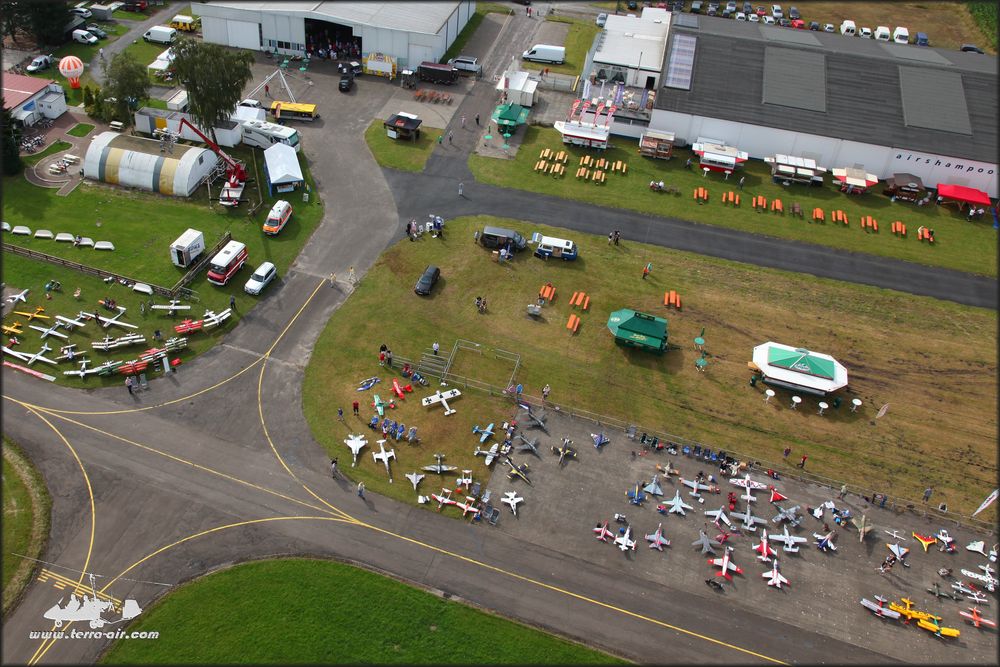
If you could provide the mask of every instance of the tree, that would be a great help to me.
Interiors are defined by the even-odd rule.
[[[231,114],[242,97],[244,87],[252,77],[250,66],[253,61],[253,53],[243,50],[232,50],[216,45],[188,39],[182,39],[172,47],[175,57],[173,64],[179,81],[188,92],[189,112],[196,122],[216,141],[214,129],[216,123],[228,120]]]
[[[23,169],[23,165],[20,155],[20,146],[21,132],[17,124],[13,122],[12,114],[0,97],[0,104],[3,108],[2,115],[2,150],[3,172],[6,176],[18,175]]]
[[[130,108],[147,99],[149,95],[150,82],[146,68],[129,51],[122,51],[113,57],[106,71],[106,80],[102,92],[105,97],[116,98],[113,107],[117,119],[122,120],[126,125],[130,124],[131,117]]]
[[[44,0],[46,1],[24,3],[18,5],[23,8],[25,25],[34,37],[39,47],[47,45],[55,45],[63,43],[65,36],[64,28],[71,21],[72,16],[69,11],[69,7],[63,0]]]
[[[19,2],[10,0],[3,0],[0,4],[0,32],[5,37],[11,37],[12,41],[16,44],[18,33],[27,26],[26,14],[25,9]]]

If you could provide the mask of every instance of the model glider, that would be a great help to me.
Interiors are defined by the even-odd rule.
[[[670,540],[663,536],[662,523],[659,523],[657,530],[650,534],[645,535],[645,539],[650,542],[649,547],[662,551],[664,546],[670,546]]]
[[[895,530],[884,530],[884,533],[888,534],[893,539],[897,542],[902,541],[907,541],[906,537],[900,534]]]
[[[433,395],[425,397],[421,400],[422,406],[427,407],[440,403],[443,407],[445,416],[453,414],[455,410],[449,407],[448,401],[460,397],[462,393],[457,389],[451,389],[444,392],[436,391]]]
[[[2,351],[26,363],[29,367],[36,361],[42,361],[54,365],[58,365],[57,361],[45,357],[44,354],[52,349],[44,342],[39,351],[32,353],[27,353],[17,352],[5,346],[2,347]]]
[[[14,314],[20,315],[27,318],[29,322],[35,319],[50,319],[50,317],[44,314],[45,310],[44,307],[38,306],[34,312],[17,311],[13,311]]]
[[[762,577],[768,580],[767,585],[780,589],[783,584],[787,584],[791,583],[779,572],[779,564],[778,560],[774,560],[772,568],[768,571],[763,573]]]
[[[61,326],[61,322],[57,321],[50,327],[46,327],[35,325],[29,325],[29,327],[41,333],[41,339],[45,339],[48,336],[52,335],[60,338],[64,340],[68,340],[68,336],[58,331]]]

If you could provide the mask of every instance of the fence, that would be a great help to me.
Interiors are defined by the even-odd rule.
[[[227,230],[221,239],[209,252],[205,253],[171,289],[171,294],[186,292],[192,300],[198,301],[198,299],[193,290],[183,287],[191,282],[204,267],[221,249],[226,244],[231,240],[231,232]]]

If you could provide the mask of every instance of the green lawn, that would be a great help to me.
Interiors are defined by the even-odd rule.
[[[546,67],[552,72],[570,75],[580,75],[586,59],[586,55],[600,29],[593,20],[573,18],[562,16],[549,16],[545,20],[569,24],[569,30],[564,43],[566,54],[566,61],[560,65],[553,65],[522,60],[520,64],[525,69],[539,70]]]
[[[604,186],[573,178],[580,156],[595,153],[586,148],[563,145],[555,129],[526,125],[521,145],[514,160],[500,159],[471,155],[468,163],[477,181],[553,195],[570,199],[728,227],[751,232],[991,276],[997,276],[997,234],[987,219],[970,223],[952,207],[924,206],[894,202],[882,195],[880,185],[867,195],[847,196],[832,186],[828,175],[825,187],[794,185],[788,188],[772,183],[768,166],[761,160],[750,160],[741,174],[746,177],[740,208],[724,207],[719,200],[724,192],[738,190],[735,176],[727,182],[717,173],[704,177],[699,171],[684,169],[685,160],[692,155],[687,149],[675,149],[673,159],[667,161],[637,156],[637,140],[613,136],[613,145],[600,156],[628,162],[627,176],[609,172]],[[565,177],[554,178],[532,171],[543,148],[568,151],[570,156]],[[755,194],[783,199],[786,215],[756,212],[749,203]],[[879,234],[861,232],[858,224],[861,215],[871,215],[879,222]],[[920,224],[935,229],[936,242],[932,247],[915,239]],[[679,187],[679,196],[651,191],[647,186],[651,179]],[[704,185],[711,195],[707,205],[697,205],[692,199],[693,188]],[[849,216],[849,227],[830,223],[830,211],[840,208]],[[898,238],[889,232],[893,220],[900,220],[908,226],[908,238]],[[827,224],[811,224],[810,213],[815,206],[827,212]],[[790,215],[791,203],[799,202],[805,214],[802,220]]]
[[[86,137],[95,127],[94,125],[86,123],[77,123],[74,127],[67,131],[67,134],[76,137]]]
[[[995,2],[987,2],[979,0],[968,2],[969,11],[978,28],[981,30],[983,37],[987,41],[987,45],[994,53],[997,49],[998,43],[998,7]]]
[[[187,199],[117,189],[85,181],[68,197],[55,196],[55,190],[38,188],[21,178],[4,178],[5,218],[11,225],[24,224],[33,230],[46,225],[55,233],[66,232],[114,242],[116,250],[109,253],[31,237],[5,235],[6,241],[169,288],[186,272],[169,262],[169,244],[189,227],[202,231],[209,249],[228,230],[249,248],[248,264],[224,287],[212,286],[202,275],[191,284],[201,299],[188,313],[199,320],[205,309],[221,310],[228,307],[230,294],[237,297],[237,311],[223,329],[230,330],[260,297],[248,296],[242,289],[253,268],[266,260],[273,261],[282,277],[321,220],[323,208],[314,189],[307,205],[297,192],[290,199],[296,212],[288,226],[276,237],[265,236],[260,228],[273,202],[282,197],[267,197],[251,221],[246,218],[246,202],[235,211],[218,206],[209,209],[204,189]],[[94,311],[98,299],[110,296],[128,309],[125,320],[135,324],[151,344],[153,331],[159,327],[166,338],[174,334],[172,326],[184,318],[139,311],[141,295],[116,284],[110,286],[86,274],[4,253],[3,278],[7,284],[31,289],[28,307],[43,306],[57,314],[74,314],[80,310]],[[185,359],[210,348],[225,331],[189,335],[189,351],[182,354]],[[108,379],[91,376],[84,380],[63,377],[60,371],[72,369],[65,361],[54,372],[59,382],[77,386],[96,386],[119,382],[119,377]],[[105,331],[90,323],[72,336],[79,349],[90,349],[89,341],[103,338]],[[141,349],[133,347],[107,354],[95,350],[90,356],[95,366],[107,359],[133,359]],[[43,284],[53,278],[63,283],[62,293],[55,293],[51,302],[44,300]],[[250,149],[243,148],[230,151],[236,158],[245,158],[251,171]],[[249,184],[245,196],[250,202],[258,200],[256,185]],[[263,182],[263,157],[257,150],[258,182]],[[79,302],[71,295],[78,286],[83,290]],[[302,167],[308,183],[313,183],[307,164]],[[166,303],[165,297],[154,297],[155,303]]]
[[[456,38],[452,44],[442,57],[440,62],[445,63],[451,58],[461,55],[465,46],[475,33],[485,17],[489,13],[497,13],[508,14],[512,12],[511,8],[497,3],[481,2],[477,2],[475,11],[460,34]]]
[[[393,139],[388,136],[384,127],[382,119],[374,119],[365,132],[366,143],[380,166],[393,168],[418,173],[423,170],[436,142],[443,134],[443,130],[422,124],[420,128],[420,138],[415,140]]]
[[[27,154],[22,155],[22,161],[29,166],[34,165],[49,156],[69,149],[73,146],[68,142],[59,140],[54,142],[43,150],[35,153]]]
[[[50,505],[51,501],[44,483],[38,473],[18,447],[4,437],[3,442],[2,486],[3,498],[3,577],[3,612],[5,616],[26,585],[37,566],[14,554],[21,554],[34,558],[40,556],[48,535]],[[38,498],[37,506],[32,500],[28,485],[33,487]],[[17,462],[16,468],[12,460]]]
[[[319,560],[287,559],[243,564],[203,577],[170,593],[129,626],[129,631],[159,631],[159,638],[151,641],[119,641],[100,660],[105,664],[525,664],[620,664],[624,662],[607,654],[438,596],[373,572],[340,563]]]
[[[603,238],[510,220],[481,217],[449,221],[445,238],[398,242],[382,255],[345,304],[336,311],[316,343],[305,375],[303,405],[314,437],[333,455],[348,456],[343,440],[351,431],[376,436],[366,429],[373,393],[389,399],[394,375],[377,365],[378,344],[385,343],[398,358],[416,359],[437,340],[445,355],[459,337],[522,355],[518,379],[534,397],[547,382],[554,388],[550,400],[768,461],[780,461],[784,446],[809,456],[810,470],[870,492],[872,486],[896,496],[915,498],[930,484],[956,510],[970,513],[995,485],[997,313],[902,293],[734,263],[625,240],[618,248]],[[396,475],[432,463],[435,451],[479,480],[488,476],[481,457],[474,457],[473,424],[510,418],[511,405],[465,389],[448,419],[418,403],[431,390],[420,388],[388,412],[389,418],[418,428],[421,445],[396,444]],[[789,397],[784,391],[763,410],[763,386],[748,387],[753,346],[771,340],[828,353],[846,365],[852,382],[843,399],[862,398],[865,408],[854,414],[845,406],[818,417],[815,398],[807,397],[801,410],[788,411]],[[543,261],[524,253],[505,266],[490,261],[490,252],[471,244],[474,229],[496,223],[530,237],[532,231],[576,240],[581,256],[576,262]],[[609,313],[626,306],[667,317],[673,350],[660,357],[615,346],[605,326]],[[496,362],[487,354],[462,353],[453,372],[503,388],[511,366]],[[343,468],[377,492],[411,503],[415,494],[409,484],[389,484],[383,468],[364,455],[356,468]],[[556,301],[544,307],[541,322],[528,318],[524,308],[547,280],[557,287]],[[429,299],[413,295],[412,285],[428,263],[441,267],[442,279]],[[704,327],[710,357],[707,373],[697,372],[692,341]],[[671,288],[682,294],[684,307],[680,313],[663,307],[663,293]],[[575,290],[592,296],[589,311],[581,313],[567,304]],[[361,401],[361,419],[337,420],[335,407],[350,415],[352,400]],[[356,392],[357,382],[375,374],[382,378],[372,392]],[[893,407],[876,429],[868,422],[884,402]],[[577,335],[569,335],[564,325],[574,311],[583,319]],[[473,302],[476,295],[487,296],[490,312],[479,316]],[[385,304],[392,304],[392,320],[403,326],[386,326]],[[654,268],[649,280],[641,280],[641,268],[650,261]],[[436,490],[437,478],[425,481],[424,494]]]

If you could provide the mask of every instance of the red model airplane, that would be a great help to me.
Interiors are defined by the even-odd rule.
[[[392,391],[401,399],[405,399],[404,391],[412,393],[413,390],[412,385],[401,386],[398,381],[399,380],[394,378],[392,384]]]
[[[788,498],[776,490],[774,486],[769,487],[771,493],[770,498],[770,503],[776,503],[787,499]]]
[[[729,573],[729,571],[733,571],[739,574],[743,573],[742,569],[735,565],[730,559],[731,546],[726,549],[722,558],[718,558],[708,559],[708,564],[711,565],[720,567],[721,571],[714,573],[718,576],[723,577],[731,581],[732,577]]]
[[[968,612],[964,611],[960,611],[959,614],[970,621],[976,628],[980,628],[982,624],[992,628],[996,628],[996,621],[982,617],[978,607],[971,607]]]
[[[771,556],[776,556],[776,552],[770,545],[768,536],[765,529],[759,543],[759,544],[752,549],[759,554],[757,558],[763,562],[769,562]]]
[[[937,541],[936,537],[930,536],[926,536],[918,533],[914,531],[912,535],[917,541],[921,543],[926,553],[930,545],[935,544]]]
[[[603,523],[597,525],[593,530],[597,539],[607,543],[608,538],[613,537],[614,533],[608,529],[608,521],[604,521]]]

